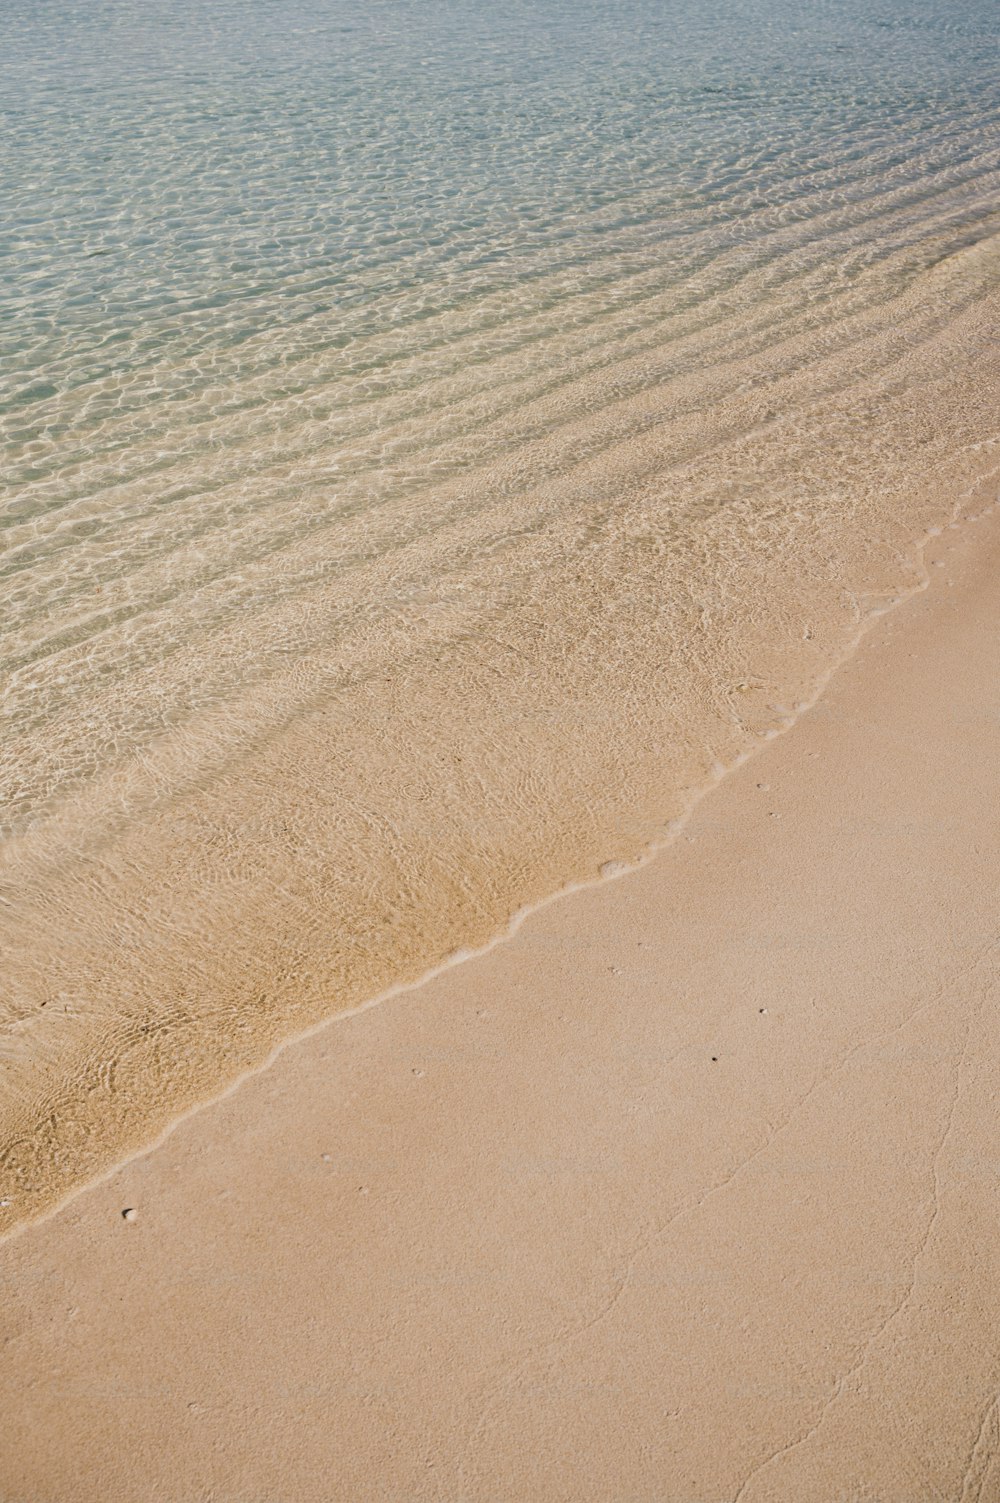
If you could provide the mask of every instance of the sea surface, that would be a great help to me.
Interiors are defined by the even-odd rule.
[[[35,1215],[264,1060],[285,1039],[492,939],[517,912],[667,840],[698,791],[800,712],[874,615],[920,584],[922,539],[995,493],[1000,265],[1000,12],[994,0],[462,0],[222,0],[5,0],[0,23],[0,1225]]]

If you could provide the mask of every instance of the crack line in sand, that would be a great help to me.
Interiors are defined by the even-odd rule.
[[[959,1503],[979,1503],[994,1458],[1000,1448],[1000,1395],[995,1395],[986,1408],[964,1466]],[[978,1453],[985,1442],[986,1448],[985,1467],[977,1466]],[[974,1469],[980,1472],[977,1480],[973,1476]],[[970,1484],[975,1490],[970,1492]]]
[[[975,1023],[979,1022],[994,983],[992,977],[986,982],[978,1007],[970,1012],[966,1026],[963,1048],[956,1071],[955,1085],[947,1113],[945,1127],[932,1158],[932,1191],[933,1209],[924,1233],[913,1255],[908,1282],[902,1297],[865,1341],[851,1367],[839,1377],[815,1421],[799,1436],[757,1464],[742,1482],[731,1503],[740,1503],[753,1479],[770,1466],[808,1443],[820,1430],[831,1409],[841,1396],[849,1382],[863,1370],[875,1345],[885,1332],[907,1309],[916,1286],[917,1268],[929,1244],[941,1212],[939,1169],[940,1159],[951,1133],[958,1104],[962,1093],[964,1072]],[[952,978],[952,983],[963,981],[980,962],[986,953],[995,949],[995,942],[990,942],[972,965]]]
[[[776,1127],[772,1128],[754,1151],[703,1192],[680,1206],[645,1235],[640,1233],[608,1295],[591,1315],[575,1327],[562,1328],[521,1359],[510,1373],[487,1390],[479,1414],[466,1443],[465,1452],[468,1458],[503,1398],[519,1387],[522,1378],[531,1365],[578,1339],[608,1318],[630,1287],[636,1263],[680,1218],[702,1209],[708,1200],[728,1187],[761,1156],[790,1125],[805,1104],[821,1086],[837,1075],[856,1054],[898,1033],[942,999],[942,995],[971,976],[997,947],[996,939],[987,941],[968,964],[958,970],[898,1023],[856,1043],[815,1078]],[[732,1502],[738,1503],[751,1479],[774,1460],[803,1444],[821,1426],[827,1408],[836,1400],[845,1384],[864,1362],[868,1350],[909,1300],[915,1277],[915,1266],[927,1245],[940,1211],[936,1165],[949,1135],[960,1092],[960,1076],[967,1054],[974,1021],[970,1014],[958,1074],[959,1082],[951,1100],[946,1127],[934,1156],[934,1209],[928,1228],[914,1256],[910,1284],[902,1300],[869,1339],[861,1359],[839,1382],[825,1403],[823,1412],[809,1431],[759,1464],[747,1477]],[[990,978],[975,1016],[980,1017],[992,983]],[[460,1465],[459,1476],[464,1478],[464,1465]]]

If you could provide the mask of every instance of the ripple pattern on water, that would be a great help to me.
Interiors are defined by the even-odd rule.
[[[0,1000],[0,1066],[8,1085],[0,1141],[14,1219],[32,1212],[303,1027],[494,933],[513,910],[655,839],[707,774],[785,722],[866,619],[915,580],[915,542],[989,473],[995,435],[1000,161],[999,18],[993,0],[842,0],[824,6],[781,0],[499,1],[243,0],[150,7],[135,0],[11,0],[0,17],[3,227],[0,231],[0,590],[0,929],[10,963]]]

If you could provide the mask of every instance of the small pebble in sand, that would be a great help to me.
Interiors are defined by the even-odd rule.
[[[124,1220],[128,1222],[136,1221],[138,1213],[136,1208],[132,1207],[127,1207],[122,1210],[121,1215]]]

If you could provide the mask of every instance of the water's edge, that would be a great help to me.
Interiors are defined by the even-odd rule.
[[[403,995],[411,994],[451,969],[484,956],[508,940],[537,913],[581,891],[588,890],[629,875],[649,865],[680,836],[696,810],[720,784],[772,742],[792,729],[817,706],[834,677],[852,660],[870,631],[888,614],[897,612],[928,588],[932,579],[924,561],[927,548],[947,529],[966,529],[993,513],[1000,503],[995,483],[1000,469],[988,466],[953,504],[947,520],[929,529],[913,542],[909,559],[917,573],[916,580],[887,605],[868,611],[849,645],[816,680],[812,694],[779,726],[770,730],[725,765],[715,765],[704,784],[692,793],[684,811],[670,822],[666,835],[650,839],[635,857],[627,861],[615,858],[602,863],[597,876],[571,882],[512,914],[485,945],[453,952],[415,979],[393,985],[352,1006],[345,1007],[280,1040],[265,1057],[230,1080],[223,1089],[183,1110],[150,1140],[91,1176],[86,1176],[46,1202],[5,1226],[0,1218],[0,1241],[5,1241],[59,1213],[77,1197],[112,1178],[122,1167],[157,1151],[184,1123],[237,1092],[246,1082],[266,1072],[285,1051],[344,1021]]]

